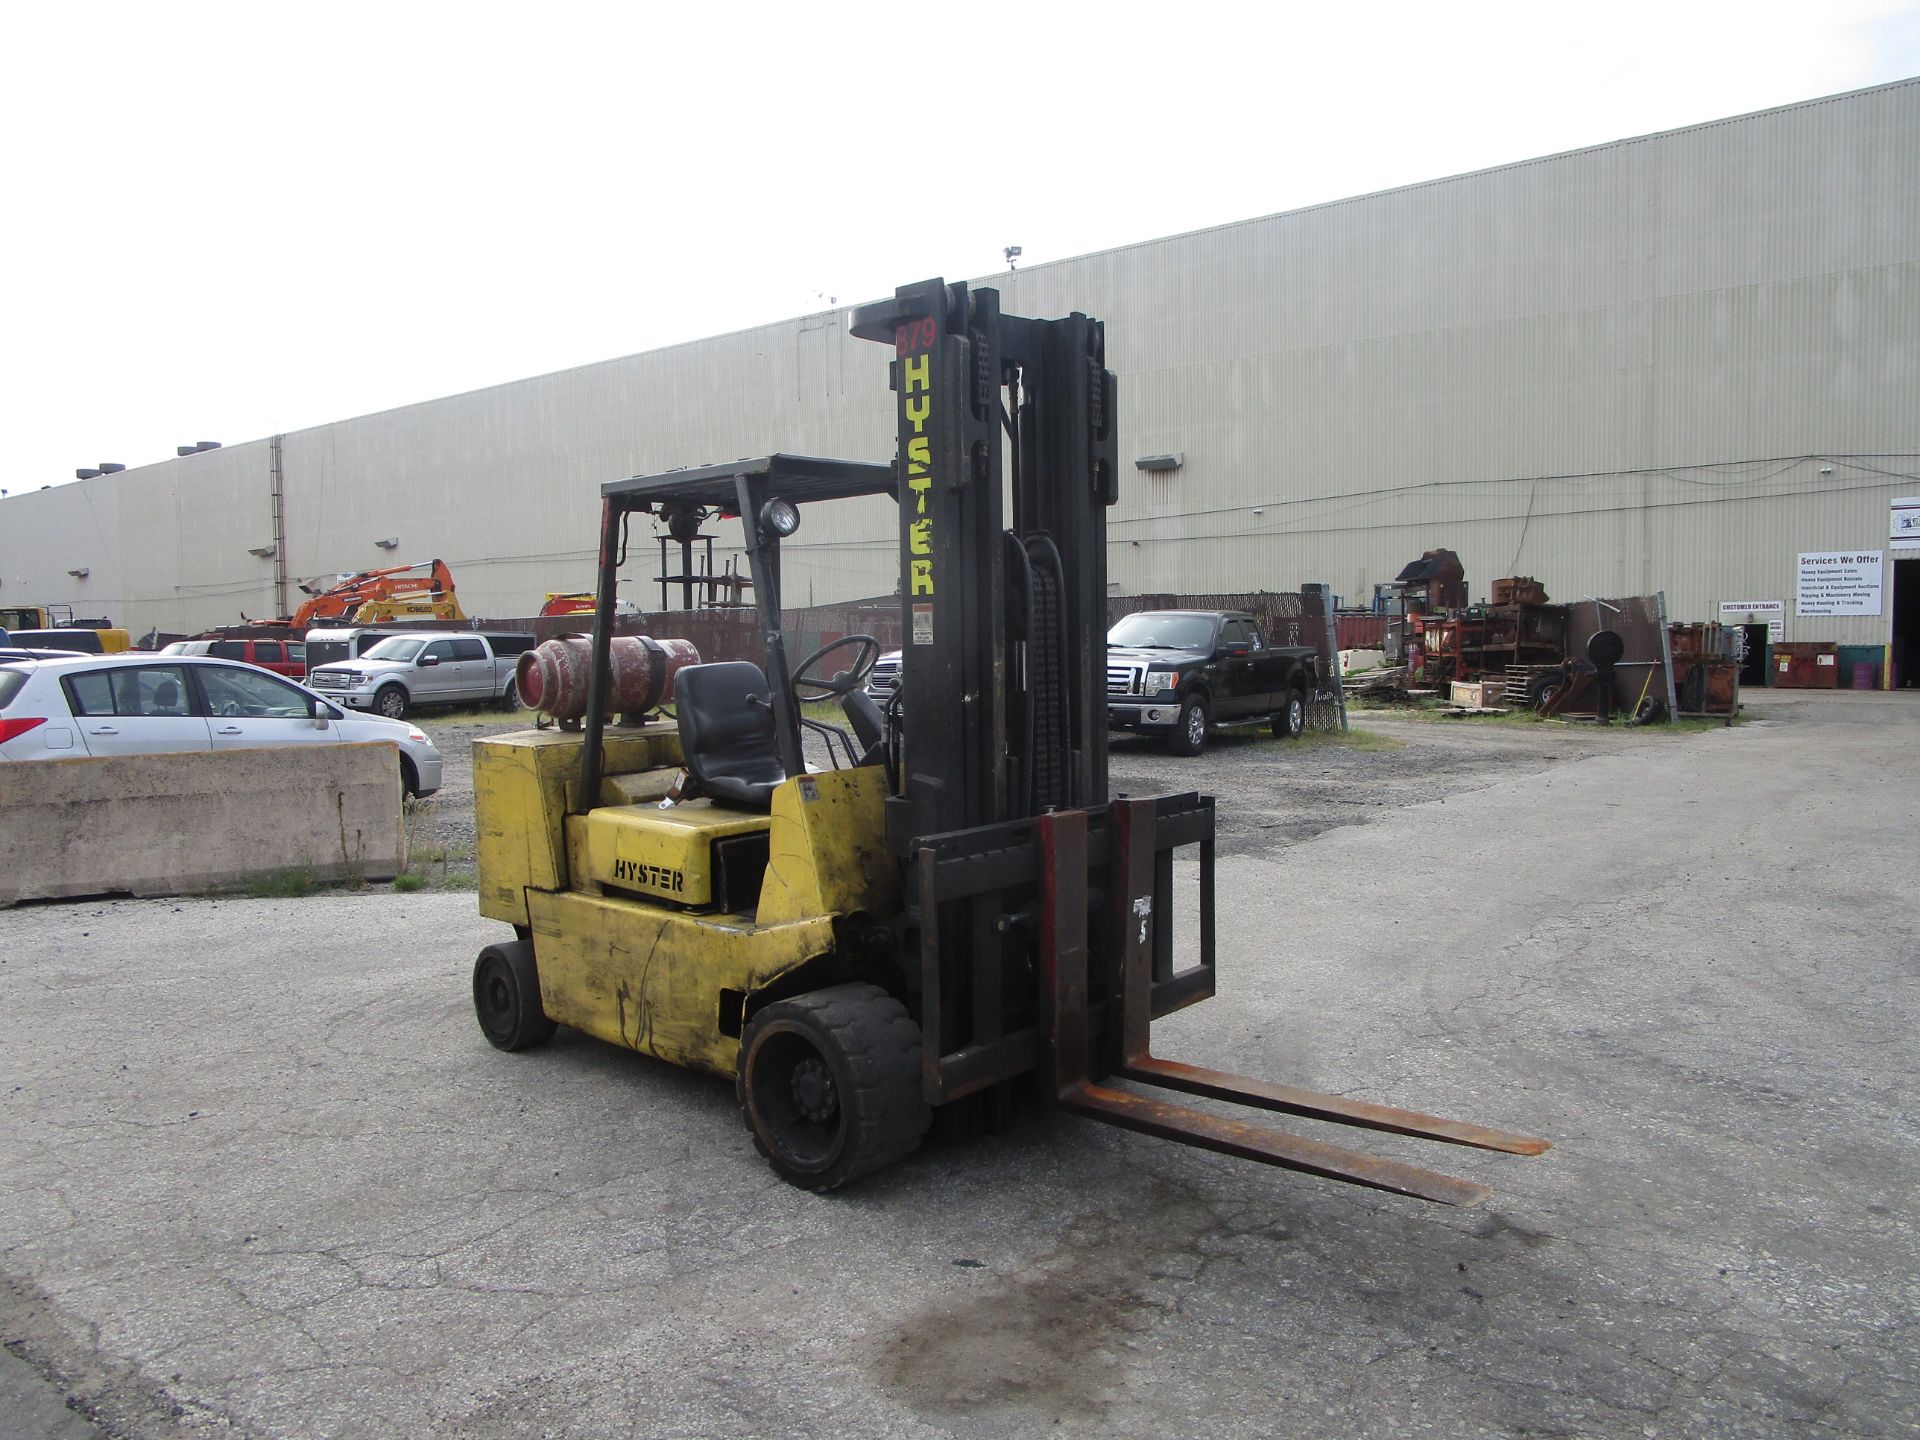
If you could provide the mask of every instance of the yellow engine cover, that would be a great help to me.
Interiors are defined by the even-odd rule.
[[[662,811],[656,803],[600,807],[583,816],[569,816],[566,823],[573,888],[590,894],[617,892],[657,898],[693,908],[713,904],[712,844],[715,839],[767,831],[770,821],[766,815],[717,807],[702,799]]]

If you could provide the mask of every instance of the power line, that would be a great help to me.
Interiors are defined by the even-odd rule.
[[[1297,535],[1319,535],[1430,527],[1441,524],[1464,525],[1509,521],[1520,517],[1506,513],[1456,517],[1445,520],[1398,520],[1379,524],[1335,526],[1312,524],[1290,529],[1266,529],[1184,535],[1149,536],[1134,540],[1110,540],[1108,544],[1145,545],[1226,539],[1256,539]],[[1806,491],[1779,491],[1761,495],[1726,496],[1536,512],[1533,517],[1542,520],[1712,505],[1728,505],[1780,499],[1802,498]],[[1885,489],[1883,484],[1877,482],[1853,486],[1832,487],[1817,493],[1836,494]]]
[[[1365,499],[1471,486],[1498,486],[1628,478],[1662,475],[1679,483],[1728,486],[1760,483],[1804,462],[1845,461],[1876,473],[1903,480],[1917,477],[1864,464],[1865,455],[1830,454],[1768,457],[1710,462],[1690,466],[1648,467],[1603,471],[1413,482],[1368,489],[1286,499],[1251,500],[1233,505],[1178,512],[1183,518],[1242,512],[1255,508],[1277,509],[1352,499]],[[1676,473],[1683,470],[1700,470],[1773,464],[1782,467],[1766,475],[1719,481],[1700,479]],[[1113,517],[1109,526],[1153,523],[1170,517],[1160,515]],[[1920,460],[1920,453],[1896,452],[1874,452],[1874,459]]]

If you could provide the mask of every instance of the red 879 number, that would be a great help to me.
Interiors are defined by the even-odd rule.
[[[902,356],[932,349],[937,335],[937,320],[929,316],[898,326],[895,333],[896,355]]]

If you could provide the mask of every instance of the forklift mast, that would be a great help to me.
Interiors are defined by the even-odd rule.
[[[903,660],[902,709],[907,717],[947,716],[947,723],[914,725],[888,827],[891,849],[904,859],[916,838],[1027,818],[1055,808],[1097,807],[1107,800],[1107,736],[1104,679],[1106,618],[1106,510],[1117,498],[1114,376],[1104,366],[1104,326],[1080,313],[1049,322],[1003,314],[998,291],[929,279],[855,311],[853,334],[894,347],[890,373],[897,404]]]
[[[1003,314],[997,292],[931,279],[854,312],[853,335],[893,346],[903,621],[901,774],[887,803],[888,846],[902,863],[909,923],[902,937],[903,980],[923,1035],[922,1096],[937,1106],[980,1095],[991,1120],[1003,1112],[1009,1084],[1030,1071],[1057,1104],[1103,1122],[1331,1178],[1460,1205],[1485,1197],[1486,1187],[1114,1087],[1115,1079],[1348,1125],[1530,1155],[1546,1148],[1538,1139],[1165,1060],[1150,1053],[1151,1021],[1215,994],[1214,801],[1196,793],[1109,800],[1106,693],[1106,511],[1118,498],[1115,376],[1105,367],[1104,326],[1079,312],[1051,322]],[[1195,853],[1197,946],[1175,954],[1176,852]]]

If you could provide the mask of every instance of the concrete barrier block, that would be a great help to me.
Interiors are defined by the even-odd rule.
[[[114,893],[150,896],[225,889],[264,875],[298,869],[323,882],[390,878],[404,869],[407,855],[396,749],[389,743],[308,745],[176,754],[0,762],[0,834],[6,838],[0,865],[0,908],[31,899]]]

